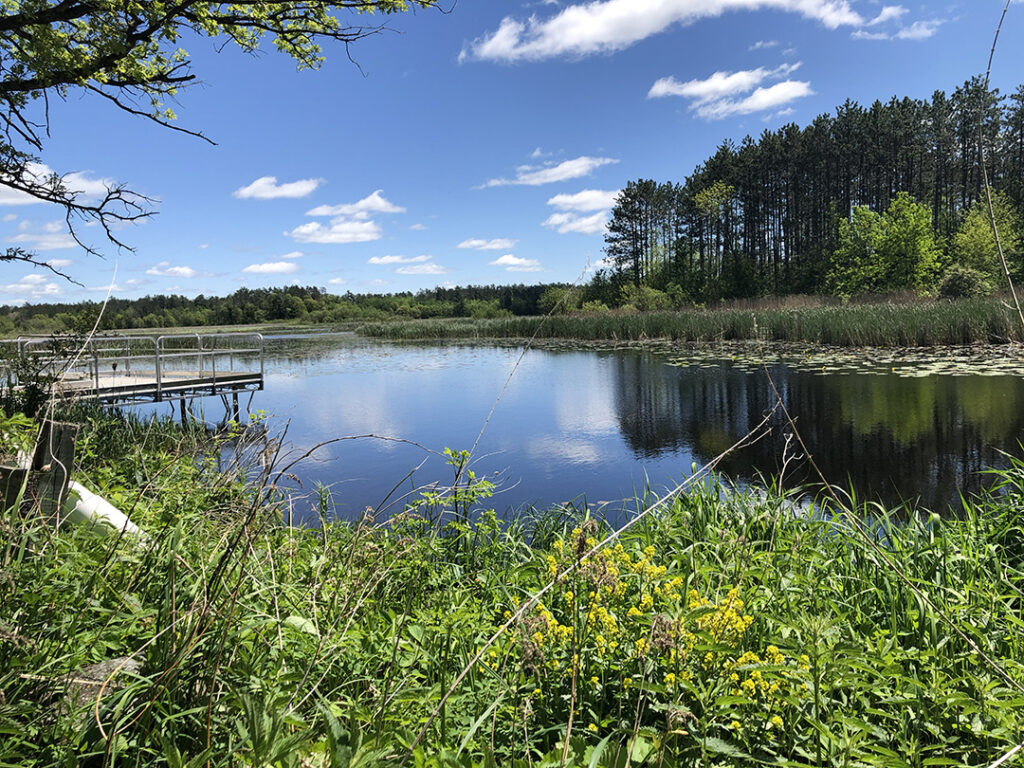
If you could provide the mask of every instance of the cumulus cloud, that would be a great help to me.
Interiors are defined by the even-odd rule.
[[[409,275],[435,275],[446,274],[449,270],[441,265],[434,263],[424,263],[401,267],[395,270],[396,274]]]
[[[292,261],[277,261],[263,263],[251,264],[243,268],[243,273],[258,274],[289,274],[298,271],[299,267]]]
[[[800,61],[793,64],[784,64],[774,69],[759,68],[734,72],[717,71],[705,79],[697,79],[681,82],[670,76],[660,79],[654,83],[648,93],[648,98],[659,98],[676,96],[688,99],[692,110],[705,120],[715,120],[738,114],[746,114],[780,107],[795,100],[813,94],[808,81],[785,80],[767,87],[760,85],[766,81],[787,77],[802,65]]]
[[[521,165],[516,170],[516,175],[513,179],[501,178],[488,180],[482,187],[490,187],[512,185],[522,185],[537,186],[579,178],[590,175],[594,170],[608,164],[617,163],[618,159],[599,157],[582,156],[555,164],[539,166]]]
[[[327,282],[332,285],[343,285],[347,283],[347,282],[344,278],[336,277],[331,279]]]
[[[486,250],[505,250],[513,248],[518,241],[514,239],[504,238],[496,238],[491,240],[477,239],[467,239],[458,244],[457,248],[463,249]]]
[[[286,260],[293,260],[298,259],[303,257],[304,252],[295,250],[281,255],[280,258]]]
[[[412,263],[422,263],[430,260],[432,256],[426,255],[422,255],[414,257],[406,257],[399,255],[386,255],[384,256],[376,256],[369,259],[367,263],[377,265],[403,264]]]
[[[775,10],[794,13],[818,22],[830,29],[846,26],[861,27],[868,21],[853,9],[849,0],[643,0],[593,0],[567,6],[552,16],[545,18],[535,15],[525,20],[505,17],[494,32],[486,34],[464,47],[459,58],[505,62],[533,61],[562,56],[579,57],[622,50],[675,25],[685,25],[733,11]]]
[[[560,212],[551,214],[541,225],[555,229],[561,234],[573,232],[583,234],[599,234],[604,231],[612,208],[619,193],[618,190],[585,189],[573,194],[561,194],[553,196],[547,201],[548,205],[557,208]]]
[[[306,212],[306,216],[338,216],[360,220],[368,219],[372,214],[383,213],[405,213],[406,209],[387,200],[383,195],[382,190],[377,190],[355,203],[340,204],[332,206],[328,205],[320,205]]]
[[[556,229],[560,234],[572,233],[589,234],[599,234],[603,232],[608,220],[608,211],[601,211],[589,216],[580,216],[571,212],[552,213],[542,224],[543,226]]]
[[[152,267],[146,270],[146,274],[155,276],[189,278],[195,277],[200,274],[190,266],[176,266],[172,265],[167,261],[163,261]]]
[[[51,259],[44,262],[51,267],[57,269],[65,268],[74,264],[74,260],[68,259],[61,259]]]
[[[564,211],[575,211],[584,212],[608,209],[612,208],[620,190],[608,190],[586,189],[574,194],[562,193],[554,196],[548,200],[547,204]]]
[[[508,272],[534,272],[543,270],[538,260],[517,257],[512,254],[506,254],[493,261],[488,263],[491,265],[504,267]]]
[[[306,197],[318,188],[323,179],[306,179],[278,184],[276,176],[264,176],[257,179],[248,185],[238,188],[232,193],[235,198],[244,199],[294,199]]]
[[[327,225],[313,221],[301,225],[285,234],[302,243],[339,244],[375,241],[382,236],[381,227],[370,217],[375,214],[385,214],[404,213],[406,209],[387,200],[383,195],[382,190],[377,190],[357,202],[334,205],[321,205],[307,211],[306,215],[316,217],[328,216],[333,217]]]
[[[339,244],[374,241],[381,238],[381,228],[373,221],[357,221],[340,218],[331,222],[326,226],[318,222],[308,222],[284,234],[302,243]]]
[[[23,301],[30,298],[36,298],[46,296],[52,296],[60,293],[60,289],[57,284],[48,280],[43,274],[27,274],[14,283],[8,284],[0,284],[0,293],[11,294],[19,297]]]

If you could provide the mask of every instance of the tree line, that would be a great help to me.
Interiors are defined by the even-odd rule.
[[[739,142],[726,141],[682,182],[630,181],[618,195],[605,238],[608,270],[590,285],[586,299],[613,306],[657,290],[672,304],[795,293],[847,295],[896,291],[975,293],[991,289],[1001,278],[987,207],[983,207],[983,166],[995,191],[995,212],[1014,271],[1021,272],[1024,204],[1024,85],[1007,98],[975,76],[949,94],[937,90],[929,100],[898,98],[864,107],[848,99],[831,114],[822,114],[804,128],[791,124]]]
[[[543,310],[542,298],[552,285],[439,287],[426,290],[388,294],[333,294],[323,288],[294,286],[259,289],[242,288],[225,297],[158,295],[134,299],[111,298],[105,307],[93,300],[74,304],[46,303],[17,306],[0,306],[0,334],[88,331],[100,317],[99,329],[106,331],[130,329],[252,324],[279,321],[298,321],[310,323],[338,323],[348,321],[406,318],[461,317],[491,317],[538,314]]]

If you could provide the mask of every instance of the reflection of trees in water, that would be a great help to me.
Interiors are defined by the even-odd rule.
[[[799,372],[777,365],[770,372],[817,463],[830,482],[888,503],[919,498],[928,506],[940,507],[981,486],[980,470],[1004,464],[999,451],[1020,452],[1016,442],[1024,432],[1024,381],[1010,377],[967,377],[823,376]],[[774,396],[763,372],[748,373],[732,368],[676,368],[644,354],[624,354],[617,356],[615,394],[618,419],[626,441],[638,456],[650,458],[688,446],[700,461],[710,460],[741,438],[770,409]],[[720,467],[725,474],[749,479],[759,472],[772,476],[780,470],[787,428],[780,413],[769,436],[728,457]],[[810,469],[805,462],[791,469],[790,483],[812,482]]]

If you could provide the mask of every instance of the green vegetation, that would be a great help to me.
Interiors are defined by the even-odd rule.
[[[585,314],[479,320],[430,320],[395,323],[369,323],[358,328],[362,334],[389,339],[443,339],[508,338],[563,338],[585,340],[640,341],[659,338],[680,341],[752,340],[787,341],[840,346],[924,346],[999,343],[1024,340],[1016,314],[1005,302],[990,297],[952,301],[827,305],[816,302],[792,308],[734,308],[714,310],[662,311],[631,313],[599,311]]]
[[[994,208],[1010,270],[1016,278],[1024,275],[1024,110],[1024,85],[1007,98],[976,76],[948,95],[937,90],[929,100],[897,99],[864,107],[850,100],[802,128],[793,123],[736,144],[727,140],[683,182],[629,181],[616,199],[605,239],[610,267],[585,298],[618,307],[625,284],[659,290],[675,307],[738,298],[792,294],[848,295],[909,290],[933,295],[950,270],[972,269],[978,274],[970,292],[986,292],[1005,284],[984,199],[980,157],[983,150],[994,190]]]
[[[99,331],[245,325],[282,322],[298,325],[337,324],[373,320],[448,317],[488,318],[517,315],[535,315],[542,311],[540,299],[551,285],[513,285],[443,288],[383,295],[347,293],[339,296],[320,288],[294,286],[264,289],[241,289],[226,297],[149,296],[134,300],[112,298],[104,309],[99,302],[38,304],[21,306],[0,306],[0,335],[43,334],[89,330],[100,316]]]
[[[783,497],[703,487],[662,508],[604,547],[604,525],[566,510],[503,523],[490,511],[469,519],[467,509],[487,501],[491,487],[467,474],[454,493],[429,495],[384,525],[331,523],[313,531],[284,527],[270,485],[218,472],[215,457],[223,445],[200,432],[85,412],[77,474],[145,527],[149,538],[142,543],[69,526],[56,531],[28,513],[5,510],[0,539],[0,765],[343,766],[463,766],[594,765],[690,765],[883,765],[986,764],[1020,739],[1019,685],[1024,679],[1024,638],[1019,625],[1024,465],[1006,471],[999,493],[969,503],[962,518],[947,520],[908,510],[857,509],[877,542],[934,604],[923,601],[842,518],[797,513]],[[68,679],[85,665],[130,656],[141,662],[136,671],[112,678],[99,699],[67,697]],[[944,623],[948,617],[1000,666],[999,672]],[[448,452],[455,471],[466,461],[465,453]],[[25,430],[24,420],[8,419],[3,430]]]

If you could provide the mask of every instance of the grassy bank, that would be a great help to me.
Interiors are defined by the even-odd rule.
[[[605,532],[600,524],[556,511],[504,526],[487,513],[471,524],[452,512],[487,498],[488,485],[472,482],[450,498],[431,497],[387,525],[331,524],[315,531],[284,528],[271,490],[219,472],[211,456],[221,447],[200,432],[92,417],[79,443],[79,477],[127,512],[150,533],[143,543],[107,538],[77,527],[56,532],[11,510],[0,519],[0,765],[388,766],[863,765],[986,765],[1021,739],[1021,695],[941,620],[948,615],[1015,681],[1024,681],[1024,632],[1020,620],[1024,468],[1010,469],[1001,495],[972,503],[957,521],[904,512],[892,527],[882,509],[861,510],[888,552],[939,608],[930,608],[846,524],[796,516],[782,498],[701,489],[660,510],[585,561],[579,559]],[[137,672],[112,680],[97,703],[68,700],[67,687],[86,665],[127,655],[139,660]],[[566,575],[472,663],[488,639],[537,592],[566,570]]]
[[[843,346],[925,346],[997,343],[1022,340],[1020,320],[1001,299],[967,299],[900,303],[812,306],[789,309],[731,309],[633,313],[610,312],[579,315],[516,318],[427,320],[365,324],[358,329],[365,335],[395,340],[411,339],[524,338],[533,337],[625,341],[664,339],[683,341],[746,340],[787,341]]]

